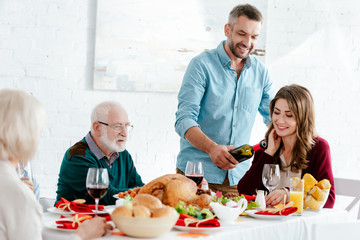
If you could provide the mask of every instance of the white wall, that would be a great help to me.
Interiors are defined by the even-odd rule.
[[[7,87],[18,88],[30,92],[42,101],[47,111],[47,121],[38,152],[33,161],[34,173],[41,183],[41,196],[54,197],[56,188],[57,176],[63,155],[66,149],[79,140],[87,133],[90,124],[89,115],[93,106],[101,101],[114,99],[126,106],[129,116],[135,127],[128,142],[128,149],[132,154],[139,172],[146,182],[162,174],[174,172],[179,139],[173,128],[177,103],[176,94],[102,91],[92,89],[92,77],[96,8],[96,1],[58,0],[1,0],[0,5],[0,88]],[[268,5],[267,52],[266,60],[277,88],[285,84],[295,82],[307,86],[313,93],[316,104],[318,129],[321,135],[327,139],[331,145],[335,175],[358,178],[359,158],[356,150],[359,130],[358,120],[360,100],[356,96],[359,90],[360,46],[360,19],[356,14],[360,8],[357,0],[341,1],[341,7],[335,0],[327,1],[303,1],[271,0]],[[265,128],[258,118],[250,144],[262,138]]]
[[[360,104],[360,50],[360,1],[354,0],[339,1],[333,0],[318,0],[297,1],[273,0],[273,4],[269,4],[268,20],[267,45],[268,52],[266,60],[270,70],[272,78],[279,87],[285,84],[294,83],[299,83],[309,88],[313,95],[316,109],[317,129],[320,135],[329,141],[331,149],[334,174],[339,177],[360,178],[360,157],[358,153],[358,136],[360,132],[359,118]]]

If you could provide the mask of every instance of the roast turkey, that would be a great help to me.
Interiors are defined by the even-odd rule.
[[[163,204],[175,207],[181,200],[187,204],[198,205],[200,208],[209,207],[211,200],[211,195],[204,193],[197,196],[198,188],[194,181],[180,174],[168,174],[153,180],[144,186],[140,189],[139,194],[144,193],[150,194],[160,199]]]

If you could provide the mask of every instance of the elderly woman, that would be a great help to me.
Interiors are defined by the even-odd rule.
[[[42,211],[41,207],[36,200],[33,192],[18,177],[16,171],[17,164],[29,161],[35,153],[40,138],[40,134],[43,126],[45,113],[43,108],[38,100],[26,93],[18,90],[4,89],[0,91],[0,187],[1,191],[0,198],[0,210],[1,214],[0,223],[0,239],[10,239],[14,240],[19,239],[42,239],[42,222],[41,224]],[[108,226],[103,218],[98,217],[84,222],[78,229],[75,234],[71,235],[70,239],[89,239],[102,236],[105,233]]]
[[[316,180],[328,179],[332,185],[329,196],[324,207],[329,208],[333,207],[335,200],[335,195],[333,175],[331,163],[330,149],[326,140],[318,136],[315,131],[315,116],[313,99],[308,89],[295,84],[288,86],[282,87],[278,92],[270,104],[271,124],[265,136],[268,144],[267,150],[257,152],[250,168],[238,184],[238,189],[239,193],[250,194],[255,194],[256,189],[267,190],[262,182],[262,171],[264,164],[269,164],[274,163],[279,164],[281,169],[280,178],[280,183],[275,190],[268,194],[266,198],[266,204],[274,206],[282,202],[285,194],[287,196],[291,177],[296,177],[301,178],[305,173],[309,173],[314,176]]]

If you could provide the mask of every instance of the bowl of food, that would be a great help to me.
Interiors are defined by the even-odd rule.
[[[326,202],[328,198],[331,186],[330,182],[328,179],[324,179],[318,182],[311,174],[306,174],[303,176],[304,184],[304,209],[314,210],[318,210],[322,209]]]
[[[111,217],[112,220],[118,229],[125,234],[129,236],[143,238],[148,238],[157,237],[171,230],[175,224],[178,219],[179,215],[174,208],[163,205],[160,200],[153,196],[148,194],[138,194],[133,200],[131,205],[126,205],[118,207],[112,212]]]

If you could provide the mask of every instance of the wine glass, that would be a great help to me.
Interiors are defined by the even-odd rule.
[[[34,185],[32,175],[32,171],[30,162],[19,162],[17,166],[17,173],[19,178],[26,183],[31,187],[32,191],[34,191]]]
[[[202,182],[204,176],[204,172],[202,162],[188,161],[186,165],[185,176],[189,178],[195,182],[198,187]]]
[[[32,179],[32,175],[31,166],[30,162],[19,162],[17,166],[17,173],[19,177],[20,178],[24,177],[28,177],[31,181]]]
[[[262,173],[262,181],[265,187],[271,192],[277,187],[280,181],[280,172],[279,165],[277,164],[264,164],[263,170]]]
[[[96,207],[96,214],[98,211],[98,207],[99,201],[106,193],[108,189],[109,185],[109,181],[108,172],[106,168],[89,168],[88,171],[86,181],[86,187],[89,194],[95,201]]]

